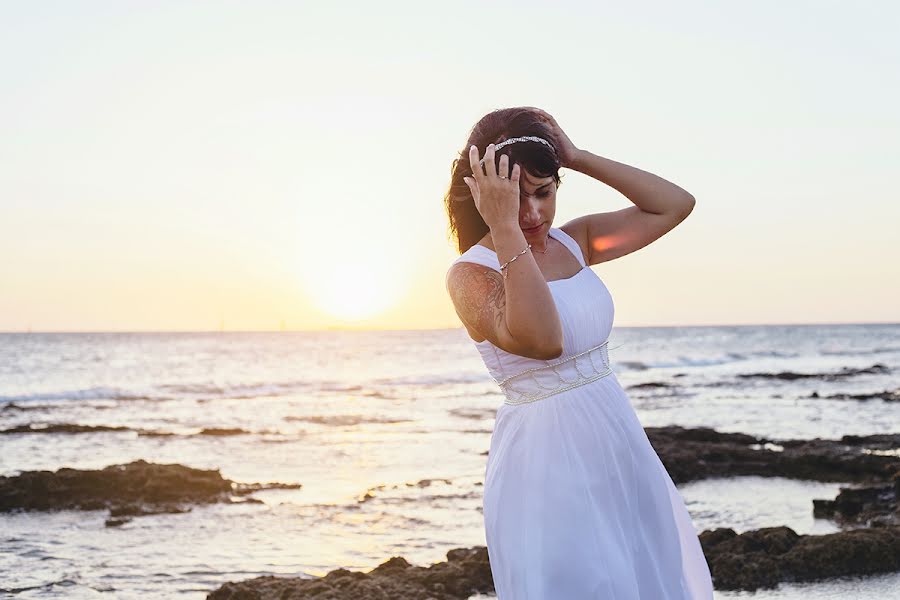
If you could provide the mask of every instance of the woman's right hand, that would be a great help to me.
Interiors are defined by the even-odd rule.
[[[476,145],[470,146],[469,158],[473,171],[473,177],[464,177],[464,181],[469,187],[478,210],[488,227],[493,228],[504,225],[518,226],[520,165],[514,165],[510,175],[508,166],[509,160],[508,155],[502,155],[499,160],[499,174],[495,168],[495,145],[490,143],[485,152],[483,172]]]

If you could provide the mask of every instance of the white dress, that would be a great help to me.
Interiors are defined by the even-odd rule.
[[[586,263],[578,243],[561,229],[550,228],[550,235],[565,245],[577,258],[583,269],[570,278],[547,282],[563,324],[563,355],[548,362],[508,353],[488,341],[474,342],[488,370],[506,396],[497,411],[485,473],[483,508],[488,553],[498,600],[708,600],[713,598],[710,572],[684,501],[651,445],[627,395],[609,366],[606,342],[613,326],[614,306],[609,290]],[[466,261],[501,269],[495,252],[476,244],[453,262]]]

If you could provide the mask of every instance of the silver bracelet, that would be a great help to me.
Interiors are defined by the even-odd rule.
[[[501,272],[506,280],[508,271],[504,271],[508,266],[508,265],[514,261],[520,256],[525,253],[531,248],[531,244],[529,243],[526,248],[516,255],[509,260],[500,267]]]

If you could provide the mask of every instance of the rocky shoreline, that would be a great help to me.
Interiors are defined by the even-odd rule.
[[[844,436],[839,440],[768,439],[740,433],[722,433],[711,428],[646,427],[647,435],[676,484],[710,478],[750,475],[849,483],[834,499],[815,499],[812,508],[816,517],[833,519],[844,531],[822,535],[800,535],[783,525],[737,533],[729,528],[708,529],[698,535],[717,589],[754,590],[789,581],[812,581],[845,575],[865,575],[900,571],[900,434]],[[117,526],[139,515],[190,511],[190,505],[260,501],[248,496],[260,489],[299,488],[300,484],[267,483],[243,484],[223,478],[218,470],[201,470],[177,464],[155,464],[140,460],[98,470],[60,469],[56,471],[27,471],[11,477],[0,477],[0,512],[47,510],[109,510],[108,526]],[[494,593],[486,547],[450,549],[446,560],[426,567],[410,565],[403,557],[393,557],[367,573],[336,569],[319,578],[260,577],[240,582],[228,582],[208,595],[212,600],[311,597],[326,599],[369,598],[455,600],[477,593]]]
[[[867,575],[900,571],[900,458],[895,451],[900,447],[900,434],[843,437],[839,440],[814,439],[810,440],[769,439],[738,433],[722,433],[710,428],[645,427],[648,437],[676,484],[708,478],[751,475],[852,483],[859,487],[843,488],[834,500],[814,500],[814,514],[855,528],[823,535],[800,535],[786,526],[760,528],[739,534],[729,527],[702,531],[699,539],[711,571],[715,589],[725,590],[754,590],[774,587],[781,582],[816,581],[846,575]],[[487,551],[484,546],[449,550],[446,560],[426,567],[410,565],[403,557],[393,557],[367,573],[336,569],[319,578],[260,577],[240,582],[228,582],[207,596],[210,600],[264,600],[294,597],[313,597],[323,600],[358,598],[461,600],[475,594],[494,594]]]
[[[730,529],[705,530],[699,537],[712,574],[715,588],[723,590],[753,590],[774,586],[783,581],[814,581],[845,575],[864,575],[900,571],[900,526],[877,529],[861,529],[824,535],[799,535],[787,527],[760,528],[739,535]],[[446,560],[424,567],[411,565],[401,557],[393,557],[367,573],[336,568],[323,577],[311,579],[267,576],[225,584],[208,595],[208,600],[278,600],[286,598],[315,598],[319,600],[342,600],[362,598],[425,600],[464,600],[475,594],[495,594],[486,546],[475,546],[470,548],[458,548],[448,551]]]

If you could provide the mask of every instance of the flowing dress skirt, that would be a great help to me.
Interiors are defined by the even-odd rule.
[[[613,373],[590,383],[532,403],[499,406],[491,441],[485,477],[483,510],[490,563],[499,600],[707,600],[713,597],[709,570],[694,527],[683,500],[648,439],[628,397]]]

